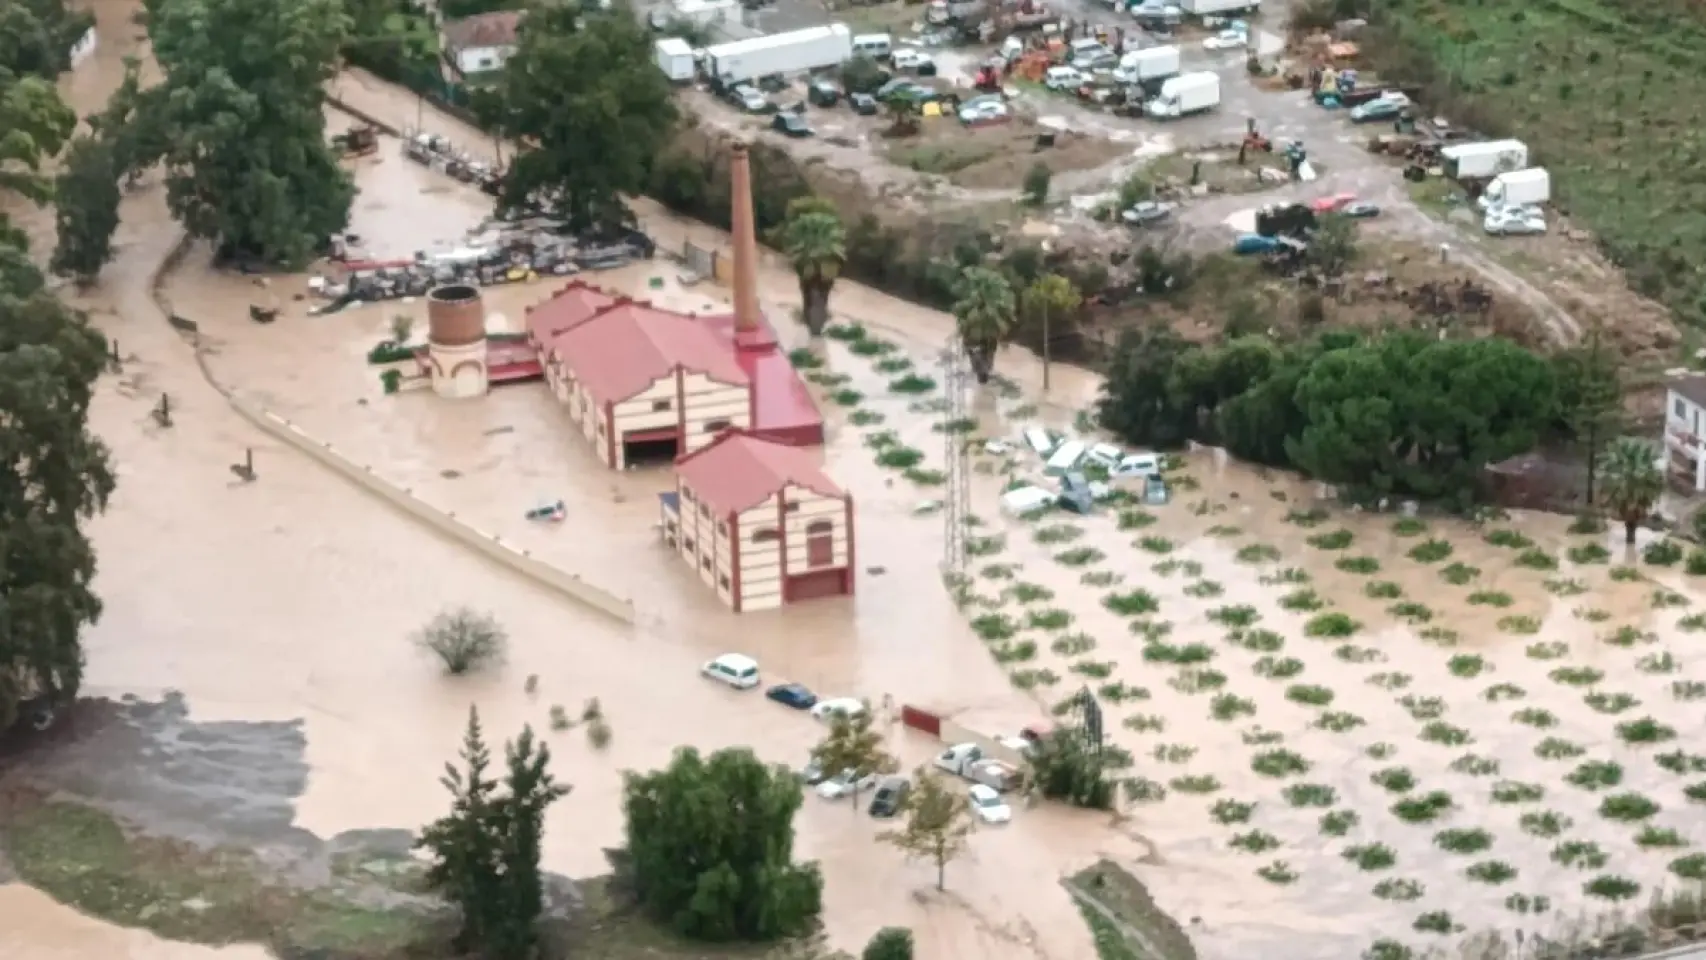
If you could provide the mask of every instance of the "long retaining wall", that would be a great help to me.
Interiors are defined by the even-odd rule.
[[[214,375],[198,330],[190,323],[174,323],[180,332],[189,336],[195,358],[205,381],[224,398],[238,414],[263,431],[294,448],[438,532],[567,597],[630,625],[636,622],[634,604],[559,568],[533,557],[530,552],[514,546],[417,497],[411,489],[403,488],[379,475],[369,466],[355,461],[326,442],[318,440],[287,419],[241,399]],[[150,283],[154,304],[169,321],[178,320],[161,287],[164,276],[180,262],[191,244],[186,234],[160,263]]]

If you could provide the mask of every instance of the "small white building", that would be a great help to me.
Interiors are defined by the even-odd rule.
[[[442,46],[448,72],[454,75],[446,78],[455,81],[501,70],[507,60],[516,51],[518,30],[523,11],[498,11],[445,22],[442,28]]]
[[[1671,379],[1667,384],[1664,444],[1668,471],[1671,477],[1698,493],[1706,491],[1706,406],[1706,375],[1689,374]]]
[[[854,592],[854,507],[852,497],[824,474],[814,453],[805,449],[765,440],[734,428],[719,435],[712,443],[677,459],[675,491],[659,494],[663,540],[737,613]]]

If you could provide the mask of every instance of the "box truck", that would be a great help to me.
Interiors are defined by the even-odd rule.
[[[1478,201],[1482,209],[1505,206],[1538,205],[1548,203],[1550,196],[1550,179],[1548,171],[1543,168],[1530,168],[1522,170],[1497,174],[1487,186]]]
[[[1185,14],[1197,17],[1209,17],[1253,13],[1259,9],[1260,0],[1177,0],[1177,4]]]
[[[706,64],[709,75],[724,85],[746,82],[764,76],[798,74],[839,65],[852,57],[852,34],[846,25],[838,23],[769,35],[709,47],[706,51]]]
[[[1500,140],[1453,145],[1444,148],[1440,151],[1447,177],[1456,180],[1490,178],[1500,173],[1517,171],[1529,167],[1528,147],[1520,140]]]
[[[1115,81],[1129,86],[1156,83],[1178,75],[1181,68],[1181,56],[1178,46],[1159,46],[1127,53],[1121,57],[1119,67],[1112,73]]]
[[[1145,104],[1145,112],[1149,117],[1157,119],[1170,119],[1211,110],[1220,104],[1220,79],[1218,74],[1206,71],[1186,74],[1166,80],[1161,84],[1156,96]]]
[[[692,48],[686,40],[678,37],[667,37],[656,40],[655,51],[656,64],[670,81],[676,83],[690,82],[695,76],[695,60]]]

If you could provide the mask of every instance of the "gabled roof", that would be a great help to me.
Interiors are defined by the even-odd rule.
[[[579,325],[553,336],[547,346],[599,402],[620,402],[631,398],[678,367],[728,385],[749,386],[749,381],[730,348],[691,317],[658,310],[642,304],[622,302],[601,311]]]
[[[527,308],[526,321],[528,329],[535,341],[542,345],[548,344],[552,338],[585,322],[602,311],[627,299],[606,292],[600,288],[580,280],[574,280],[560,289],[545,301]]]
[[[822,470],[814,456],[805,449],[764,440],[744,431],[731,429],[722,433],[708,445],[676,459],[676,472],[681,483],[692,490],[697,498],[719,512],[741,512],[756,505],[790,485],[803,487],[829,498],[843,498],[846,494]]]
[[[459,19],[446,21],[443,27],[446,46],[453,51],[473,48],[511,46],[516,45],[518,28],[524,11],[496,11]]]

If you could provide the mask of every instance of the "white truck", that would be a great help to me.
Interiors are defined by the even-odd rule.
[[[1023,782],[1023,773],[1010,764],[988,757],[981,746],[970,742],[954,745],[936,757],[935,766],[975,783],[980,783],[1003,792],[1017,789]]]
[[[1158,46],[1126,53],[1120,59],[1119,65],[1112,74],[1116,82],[1129,86],[1136,86],[1157,83],[1178,75],[1181,69],[1181,53],[1177,46]]]
[[[1259,10],[1261,0],[1176,0],[1177,4],[1186,15],[1197,17],[1220,17],[1232,15],[1253,13]]]
[[[706,67],[708,75],[725,85],[744,82],[767,76],[801,74],[838,65],[852,57],[852,33],[845,24],[836,23],[712,46],[706,49]]]
[[[1173,119],[1214,109],[1221,103],[1220,77],[1217,73],[1205,71],[1185,74],[1163,81],[1154,97],[1145,104],[1145,115],[1155,119]]]
[[[1446,177],[1456,180],[1490,178],[1502,173],[1522,170],[1529,166],[1528,148],[1522,141],[1510,139],[1451,145],[1441,150]]]
[[[1481,209],[1490,209],[1495,207],[1541,205],[1550,200],[1550,178],[1547,169],[1539,167],[1497,174],[1487,186],[1478,201]]]
[[[665,37],[657,40],[655,44],[655,58],[657,66],[672,83],[683,83],[692,81],[695,74],[696,64],[693,50],[687,41],[678,37]]]

